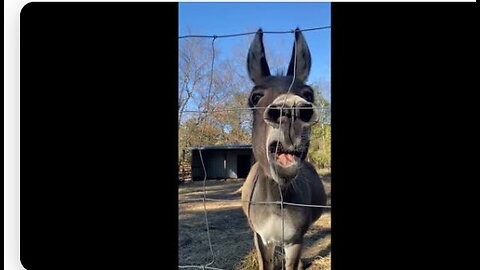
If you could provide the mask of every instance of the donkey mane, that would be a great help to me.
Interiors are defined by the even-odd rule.
[[[281,77],[286,76],[286,72],[284,68],[279,68],[281,69],[276,70],[276,72],[274,76],[276,76]]]
[[[292,82],[293,76],[282,76],[274,75],[276,76],[271,76],[263,78],[255,87],[256,88],[266,88],[279,89],[283,89],[287,88],[288,89]],[[308,87],[308,86],[304,85],[302,81],[295,79],[295,81],[292,86],[292,88]]]

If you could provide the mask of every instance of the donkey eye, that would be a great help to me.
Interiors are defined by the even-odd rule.
[[[259,101],[264,95],[262,93],[256,92],[258,93],[253,93],[250,98],[250,102],[252,106],[256,106]]]

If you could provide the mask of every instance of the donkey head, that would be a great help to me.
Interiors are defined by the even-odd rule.
[[[311,65],[310,53],[306,42],[302,34],[297,28],[294,47],[286,76],[271,76],[265,53],[263,42],[263,33],[261,29],[258,30],[248,52],[247,65],[249,76],[255,85],[251,91],[249,98],[249,105],[253,110],[253,121],[252,140],[255,157],[264,173],[272,178],[281,186],[286,185],[297,176],[299,170],[307,155],[309,145],[310,127],[316,122],[318,117],[313,105],[314,95],[312,88],[304,83],[308,76]]]

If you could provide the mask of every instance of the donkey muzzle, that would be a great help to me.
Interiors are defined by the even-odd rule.
[[[288,94],[283,94],[275,99],[266,109],[263,116],[265,122],[274,128],[280,128],[281,125],[288,125],[295,124],[302,128],[309,127],[318,121],[318,115],[312,103],[307,101],[298,95]]]
[[[266,146],[267,157],[269,161],[271,174],[276,181],[280,184],[286,184],[290,180],[296,177],[301,163],[306,157],[308,151],[310,127],[317,121],[318,116],[313,104],[307,101],[298,95],[290,94],[285,94],[278,97],[265,109],[263,117],[264,121],[268,124]]]

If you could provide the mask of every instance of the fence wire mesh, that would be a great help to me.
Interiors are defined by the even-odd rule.
[[[179,200],[179,204],[184,204],[194,202],[203,202],[203,209],[206,229],[205,229],[208,246],[210,252],[211,260],[207,263],[195,265],[179,265],[178,268],[183,269],[193,268],[194,269],[203,269],[224,270],[221,268],[217,268],[212,266],[215,262],[215,253],[212,245],[210,227],[207,211],[206,201],[215,202],[242,203],[259,204],[271,204],[280,205],[281,209],[282,221],[281,227],[282,231],[282,247],[281,252],[282,262],[285,258],[284,253],[284,205],[303,207],[331,209],[331,205],[319,205],[303,204],[284,202],[281,190],[279,187],[280,201],[248,201],[228,199],[224,199],[208,198],[206,185],[207,177],[207,172],[201,148],[197,148],[203,172],[203,178],[202,197],[190,198]],[[211,109],[210,107],[215,61],[215,39],[237,37],[256,34],[258,32],[247,32],[243,33],[220,35],[187,35],[179,36],[179,39],[198,38],[212,39],[211,43],[212,57],[210,65],[210,74],[207,98],[206,110],[183,110],[182,113],[204,114],[207,118],[209,114],[237,111],[246,111],[258,109],[266,109],[266,107],[234,107],[223,109]],[[316,27],[305,29],[298,29],[282,31],[263,31],[263,34],[294,34],[299,32],[317,31],[332,28],[329,26]],[[296,56],[294,59],[293,78],[288,90],[287,95],[290,92],[296,77]],[[317,110],[318,115],[323,115],[330,108],[318,107],[314,106],[313,110]],[[204,136],[206,125],[204,125],[199,135],[200,137]],[[294,52],[298,49],[295,37]],[[280,117],[282,117],[284,102],[280,111]],[[278,150],[278,140],[275,151],[275,155]],[[330,123],[328,119],[322,123]],[[283,270],[283,263],[280,264]],[[312,108],[303,108],[307,110]]]

